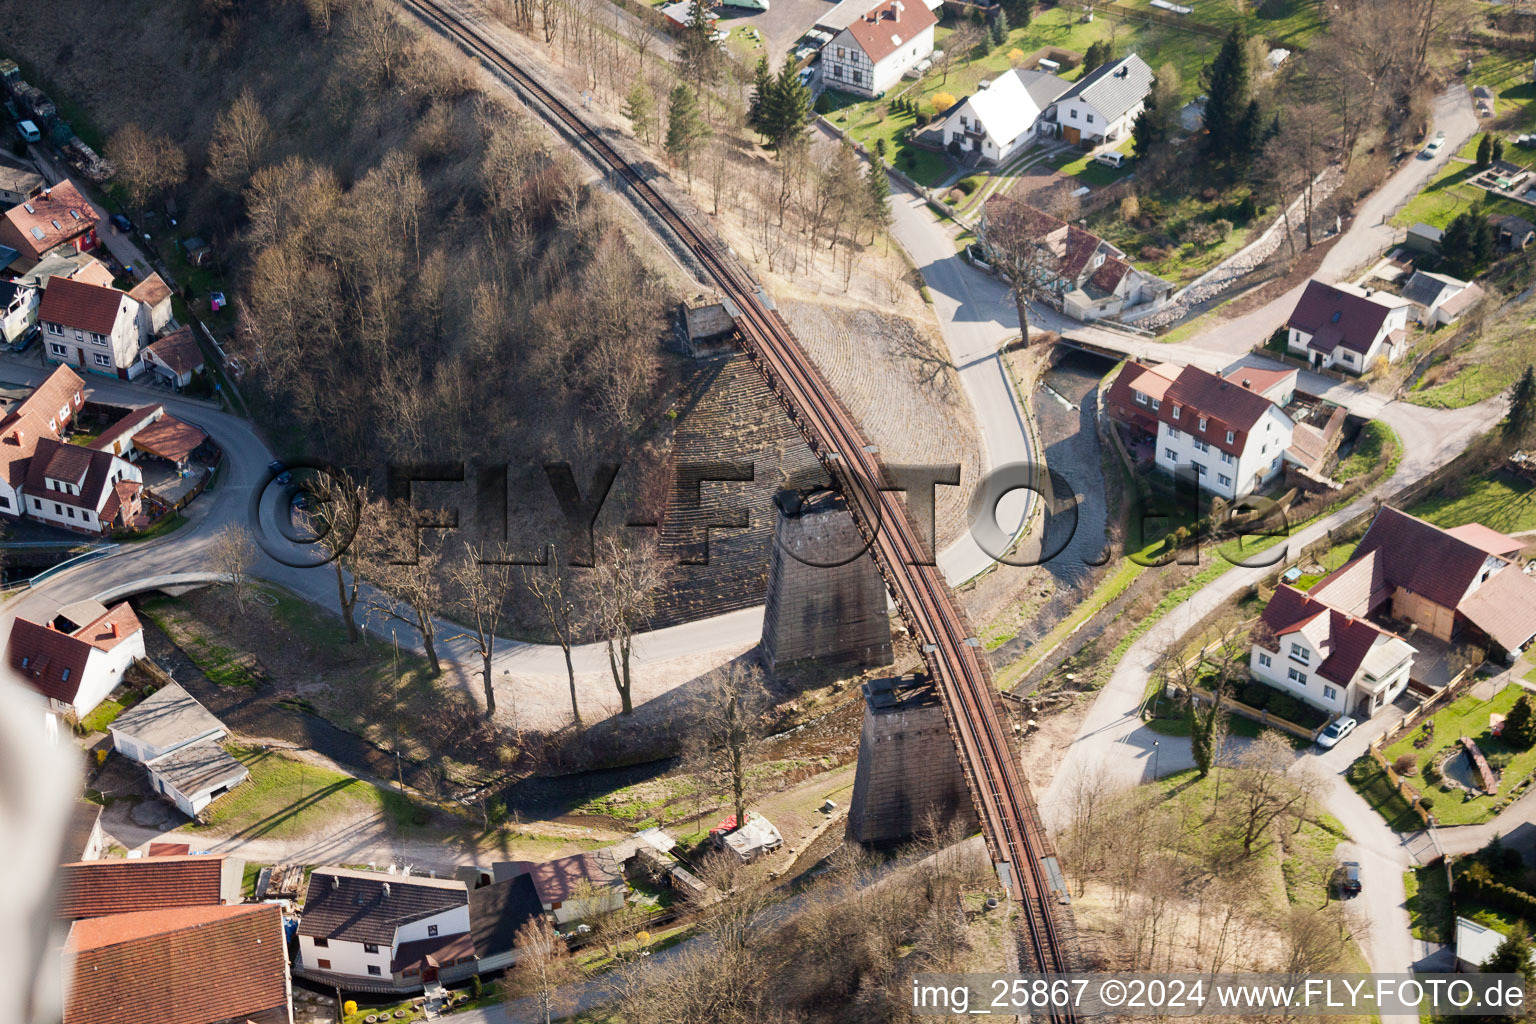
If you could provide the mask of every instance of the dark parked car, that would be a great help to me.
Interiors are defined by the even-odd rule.
[[[41,326],[35,324],[30,327],[11,344],[11,351],[20,353],[28,349],[37,339],[41,332]]]
[[[269,472],[273,473],[278,483],[283,484],[289,483],[291,479],[291,473],[281,460],[274,460],[268,466]]]
[[[112,225],[125,234],[132,234],[134,231],[134,224],[124,215],[119,213],[111,215],[109,219]]]
[[[1335,882],[1340,898],[1351,898],[1360,894],[1362,887],[1360,873],[1360,866],[1358,862],[1349,861],[1341,864],[1335,875]]]

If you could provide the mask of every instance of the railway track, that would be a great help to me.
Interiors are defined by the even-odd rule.
[[[1057,920],[1057,885],[1050,870],[1054,857],[1004,717],[1001,701],[976,642],[937,567],[923,564],[927,555],[904,503],[890,487],[876,451],[811,362],[755,281],[710,229],[698,225],[666,197],[608,141],[469,22],[439,0],[403,0],[472,55],[507,78],[561,130],[576,139],[601,166],[626,185],[636,201],[661,222],[735,306],[744,350],[839,487],[913,636],[919,638],[931,675],[936,683],[993,860],[1023,912],[1021,970],[1055,974],[1071,970],[1070,952]],[[1071,1021],[1076,1015],[1067,1008],[1050,1014],[1052,1020]]]

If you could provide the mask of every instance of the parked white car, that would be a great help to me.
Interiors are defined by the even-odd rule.
[[[1326,749],[1331,748],[1352,732],[1358,724],[1352,717],[1343,716],[1328,725],[1319,736],[1317,742],[1319,746]]]

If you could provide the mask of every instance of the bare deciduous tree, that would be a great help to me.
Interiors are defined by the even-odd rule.
[[[717,785],[729,789],[734,814],[738,823],[746,823],[746,802],[750,794],[750,771],[759,756],[762,743],[762,717],[769,703],[760,672],[755,666],[735,662],[701,680],[693,705],[695,728],[698,743],[697,760],[705,775]]]
[[[436,632],[435,618],[443,606],[443,577],[441,553],[434,545],[421,543],[416,510],[405,504],[374,502],[363,516],[364,530],[359,535],[359,558],[364,574],[371,585],[364,595],[369,616],[406,625],[416,630],[421,639],[432,673],[437,676],[442,670],[435,644]]]
[[[261,164],[271,139],[270,126],[253,92],[245,87],[231,105],[216,118],[209,150],[209,174],[216,182],[232,190],[241,190]]]
[[[1305,802],[1315,783],[1311,776],[1291,776],[1286,773],[1295,760],[1295,752],[1283,735],[1267,729],[1237,757],[1231,794],[1228,799],[1245,855],[1251,855],[1256,842],[1273,823]]]
[[[112,135],[107,144],[107,156],[117,167],[116,178],[125,190],[132,205],[142,211],[149,201],[161,192],[184,180],[186,176],[186,159],[184,153],[167,134],[149,131],[130,121]]]
[[[1060,262],[1069,229],[1067,225],[1024,204],[1006,199],[993,199],[986,205],[984,235],[987,251],[999,269],[1008,276],[1010,289],[1018,313],[1022,342],[1027,347],[1029,343],[1028,304],[1032,299],[1046,297],[1059,275]]]
[[[646,541],[627,547],[614,538],[608,538],[601,546],[597,568],[588,591],[588,603],[605,638],[611,675],[621,702],[621,713],[627,715],[633,713],[631,656],[636,633],[644,626],[653,608],[662,580],[660,559],[654,541]]]
[[[209,551],[210,562],[235,601],[238,612],[243,615],[254,584],[250,574],[259,557],[259,550],[249,531],[244,526],[228,525],[215,536]]]
[[[568,581],[555,549],[547,567],[523,566],[522,577],[525,587],[539,605],[562,651],[567,672],[573,721],[578,728],[583,724],[578,702],[572,651],[578,620],[577,605],[566,592]]]
[[[466,543],[464,559],[449,567],[448,576],[455,592],[453,607],[462,619],[467,620],[468,630],[449,639],[469,639],[482,661],[482,680],[487,720],[494,718],[496,707],[493,667],[498,629],[503,617],[505,605],[512,583],[512,566],[506,561],[504,553],[488,553]]]
[[[529,999],[533,1002],[538,1018],[547,1024],[562,1016],[570,1001],[569,994],[561,990],[577,976],[564,941],[545,917],[538,916],[525,923],[516,933],[513,946],[517,952],[517,969],[507,974],[509,995]]]

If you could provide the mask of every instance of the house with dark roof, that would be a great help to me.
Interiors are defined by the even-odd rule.
[[[629,890],[621,866],[612,852],[604,849],[563,857],[540,863],[528,862],[500,862],[492,866],[497,880],[530,877],[544,910],[552,915],[558,924],[576,923],[622,906]]]
[[[298,930],[299,955],[294,969],[308,977],[338,985],[384,992],[438,982],[440,969],[473,964],[475,956],[469,910],[469,891],[463,881],[322,866],[311,874]],[[422,968],[426,957],[431,957],[437,966]],[[416,965],[416,975],[405,975],[405,970]],[[408,960],[399,959],[403,949]]]
[[[134,408],[103,431],[89,446],[93,450],[107,452],[136,464],[145,455],[162,458],[180,468],[209,437],[203,429],[167,413],[163,404]]]
[[[57,736],[57,715],[74,714],[77,718],[88,714],[120,684],[124,672],[134,659],[145,657],[143,629],[129,603],[123,602],[73,632],[66,632],[51,621],[43,625],[17,616],[12,623],[5,663],[13,678],[40,696],[46,707],[45,721],[51,735]]]
[[[213,907],[241,902],[245,860],[218,854],[112,858],[64,864],[60,867],[55,915],[63,921],[189,907]]]
[[[124,913],[74,922],[63,950],[70,983],[62,1020],[69,1024],[292,1024],[291,987],[281,911],[276,905],[216,905]]]
[[[1151,90],[1154,77],[1152,70],[1137,54],[1133,53],[1121,59],[1101,66],[1083,77],[1055,101],[1049,118],[1059,126],[1059,133],[1070,143],[1090,148],[1127,137]]]
[[[1358,375],[1372,368],[1380,358],[1396,363],[1407,350],[1406,326],[1410,300],[1386,292],[1361,289],[1346,283],[1330,285],[1314,279],[1308,283],[1287,322],[1287,346],[1290,353],[1306,360],[1313,368],[1336,369]]]
[[[66,529],[99,535],[129,524],[140,511],[144,477],[138,466],[108,452],[45,437],[38,440],[26,468],[22,491],[25,514],[31,518]]]
[[[100,822],[103,805],[78,799],[73,808],[66,828],[61,862],[80,862],[97,860],[102,856],[104,841]]]
[[[1312,705],[1332,714],[1353,714],[1363,718],[1397,697],[1407,686],[1416,649],[1398,635],[1363,618],[1332,606],[1320,595],[1306,593],[1282,583],[1266,607],[1251,636],[1250,670],[1254,677],[1290,693]]]
[[[146,767],[153,789],[190,817],[195,817],[213,801],[248,778],[249,770],[220,746],[220,740],[228,733],[223,723],[177,683],[173,681],[120,714],[109,727],[115,750]]]
[[[1018,236],[1039,248],[1041,254],[1035,268],[1041,284],[1051,292],[1065,313],[1081,320],[1115,316],[1133,307],[1154,308],[1169,297],[1173,285],[1132,266],[1123,251],[1096,235],[1009,196],[994,196],[985,202],[976,232],[984,250],[987,246],[989,232],[1001,233],[1012,240]]]
[[[1416,270],[1408,279],[1402,288],[1402,296],[1412,303],[1411,312],[1416,322],[1429,327],[1452,324],[1483,297],[1485,291],[1474,282],[1466,282],[1441,274]]]
[[[89,283],[78,279],[54,277],[44,292],[38,311],[38,320],[43,325],[44,355],[52,362],[70,365],[79,370],[127,379],[137,377],[144,369],[140,353],[145,334],[140,301],[111,286]]]
[[[16,252],[8,268],[18,272],[29,270],[47,254],[60,249],[83,252],[96,248],[99,243],[96,228],[100,220],[94,209],[67,179],[7,209],[0,221],[0,245]]]
[[[1387,612],[1393,619],[1409,622],[1442,641],[1485,640],[1508,656],[1528,647],[1536,633],[1536,579],[1525,575],[1515,558],[1491,549],[1513,550],[1520,542],[1483,526],[1474,532],[1464,526],[1449,531],[1386,505],[1378,513],[1354,553],[1353,560],[1318,585],[1327,593],[1337,593],[1336,577],[1346,576],[1346,569],[1360,578],[1351,592],[1352,606],[1370,613]]]
[[[1295,424],[1282,408],[1257,385],[1254,377],[1239,366],[1228,378],[1193,366],[1185,366],[1166,387],[1161,387],[1162,374],[1137,376],[1136,382],[1150,381],[1149,390],[1162,390],[1158,401],[1154,464],[1169,474],[1193,471],[1201,490],[1229,499],[1241,498],[1263,488],[1281,473],[1287,459],[1310,471],[1317,468],[1307,454],[1293,450]],[[1269,383],[1270,389],[1284,389],[1283,381]]]
[[[937,17],[922,0],[884,0],[853,20],[848,26],[836,34],[821,50],[822,82],[828,87],[876,98],[897,83],[907,71],[932,54]]]

